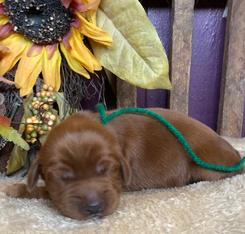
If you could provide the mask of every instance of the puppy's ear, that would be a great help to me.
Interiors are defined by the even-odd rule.
[[[40,167],[38,159],[38,157],[36,157],[36,158],[32,163],[28,173],[27,184],[27,188],[30,193],[36,185],[39,177],[40,171]]]
[[[131,182],[131,170],[128,160],[126,159],[125,158],[122,154],[120,154],[119,159],[121,165],[121,169],[124,183],[127,187]]]

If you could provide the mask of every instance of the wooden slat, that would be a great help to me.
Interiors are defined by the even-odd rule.
[[[170,108],[176,110],[180,111],[188,115],[188,100],[189,92],[190,70],[191,65],[192,45],[192,22],[194,7],[195,0],[173,0],[173,14],[172,37],[171,60],[171,79],[173,87],[170,94]]]
[[[241,136],[243,120],[243,110],[244,106],[245,86],[245,0],[228,0],[228,13],[224,59],[222,83],[220,104],[219,121],[219,134],[232,137],[239,137]]]
[[[129,84],[119,79],[117,79],[117,106],[118,108],[123,107],[133,107],[137,106],[137,91],[136,87]]]

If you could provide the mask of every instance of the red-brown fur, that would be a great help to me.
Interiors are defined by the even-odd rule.
[[[191,160],[175,137],[159,122],[150,117],[132,114],[125,114],[113,120],[105,126],[100,123],[97,114],[86,112],[74,114],[52,130],[31,167],[28,177],[28,185],[20,184],[10,187],[7,192],[10,196],[21,197],[49,197],[62,214],[77,219],[85,219],[94,215],[103,216],[111,214],[118,206],[121,191],[132,191],[150,188],[162,188],[182,186],[203,180],[211,181],[232,176],[242,172],[231,173],[219,172],[200,168]],[[205,125],[180,113],[169,110],[159,109],[153,109],[163,116],[182,132],[196,153],[204,160],[208,162],[226,165],[235,165],[240,159],[238,152],[228,143]],[[44,180],[46,187],[35,187],[40,174]],[[96,210],[91,213],[91,205],[94,210],[96,204]]]

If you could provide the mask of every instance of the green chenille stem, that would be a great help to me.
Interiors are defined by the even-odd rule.
[[[117,117],[125,113],[142,114],[147,115],[157,120],[167,127],[168,129],[178,140],[180,142],[187,153],[196,164],[204,168],[219,171],[228,172],[232,172],[241,170],[245,163],[245,157],[242,158],[238,163],[233,166],[220,165],[211,163],[208,163],[204,161],[198,156],[195,153],[192,149],[188,142],[180,131],[177,129],[169,122],[163,117],[160,115],[154,112],[147,109],[141,108],[127,107],[129,108],[122,108],[107,115],[106,114],[105,108],[103,104],[100,103],[96,105],[96,108],[100,115],[100,119],[102,124],[105,125],[112,120]]]

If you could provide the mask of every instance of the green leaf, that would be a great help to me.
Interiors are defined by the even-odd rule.
[[[14,128],[5,126],[4,125],[0,125],[0,135],[7,140],[12,142],[25,150],[29,150],[29,146],[28,144]]]
[[[31,115],[32,117],[32,113],[30,109],[29,108],[30,104],[31,106],[33,96],[32,94],[30,95],[24,99],[24,115],[22,117],[21,123],[25,123],[26,118],[30,117]],[[24,132],[25,128],[25,124],[21,124],[18,131],[21,135]]]
[[[104,67],[120,78],[134,85],[144,88],[152,89],[155,88],[161,88],[170,89],[171,85],[169,79],[169,67],[167,57],[164,49],[155,29],[149,20],[141,4],[136,0],[102,0],[97,16],[97,24],[112,36],[113,40],[113,45],[109,48],[105,47],[91,41],[94,53],[96,57]]]
[[[14,147],[12,151],[11,152],[7,165],[6,170],[7,168],[7,175],[8,175],[18,170],[24,166],[26,161],[27,151],[25,151],[20,147],[18,145],[14,145]],[[24,101],[24,114],[22,118],[21,123],[24,123],[26,118],[30,116],[31,116],[31,110],[29,109],[29,105],[30,105],[32,101],[33,95],[29,95]],[[21,134],[23,133],[25,129],[25,125],[23,124],[21,124],[18,131],[20,135]]]
[[[17,171],[22,168],[25,164],[27,156],[27,151],[24,150],[17,146],[14,146],[13,150],[12,151],[9,159],[7,165],[6,170],[7,168],[7,175],[9,175]]]

